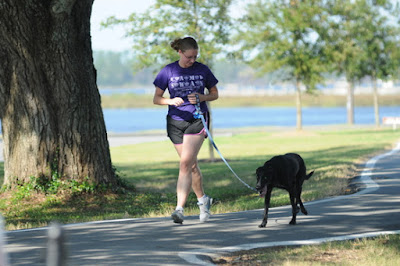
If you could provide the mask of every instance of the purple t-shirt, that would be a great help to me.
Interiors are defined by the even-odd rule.
[[[191,67],[185,68],[180,67],[178,61],[177,61],[165,66],[159,73],[153,83],[156,86],[165,91],[168,88],[171,99],[176,97],[180,97],[185,101],[182,105],[178,107],[171,105],[169,105],[168,115],[175,120],[180,120],[191,121],[196,110],[194,105],[190,103],[187,96],[192,93],[204,94],[204,90],[205,88],[209,89],[216,85],[218,81],[209,68],[205,65],[196,61]],[[206,102],[201,102],[200,106],[203,113],[207,112],[208,110]]]

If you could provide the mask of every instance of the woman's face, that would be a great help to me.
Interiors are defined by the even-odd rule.
[[[184,68],[187,68],[192,66],[196,60],[198,56],[198,50],[196,49],[190,49],[183,52],[184,51],[179,50],[180,59],[179,62],[180,66]]]

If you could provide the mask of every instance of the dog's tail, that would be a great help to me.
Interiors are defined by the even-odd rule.
[[[307,176],[306,174],[305,180],[307,180],[313,175],[314,171],[311,171]]]

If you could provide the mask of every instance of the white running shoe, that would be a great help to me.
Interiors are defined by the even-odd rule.
[[[207,196],[206,196],[204,200],[204,203],[199,202],[197,203],[200,209],[200,214],[199,219],[200,217],[200,222],[205,222],[209,220],[211,213],[210,215],[210,210],[213,200],[214,199]]]
[[[178,223],[182,224],[184,220],[183,210],[175,210],[172,214],[171,216],[174,222],[174,223]]]

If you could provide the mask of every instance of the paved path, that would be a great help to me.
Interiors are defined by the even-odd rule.
[[[142,219],[131,219],[67,225],[65,227],[67,237],[68,265],[210,265],[208,258],[229,251],[286,244],[304,244],[358,237],[368,234],[391,233],[400,233],[400,143],[394,150],[371,159],[359,179],[363,188],[358,194],[305,203],[309,216],[299,215],[296,226],[288,225],[291,217],[289,206],[271,209],[267,227],[262,229],[258,228],[262,215],[262,210],[213,215],[212,220],[207,223],[199,223],[197,216],[187,217],[183,225],[173,224],[169,217]],[[6,241],[11,265],[44,265],[43,259],[46,242],[46,227],[32,230],[8,231]]]

